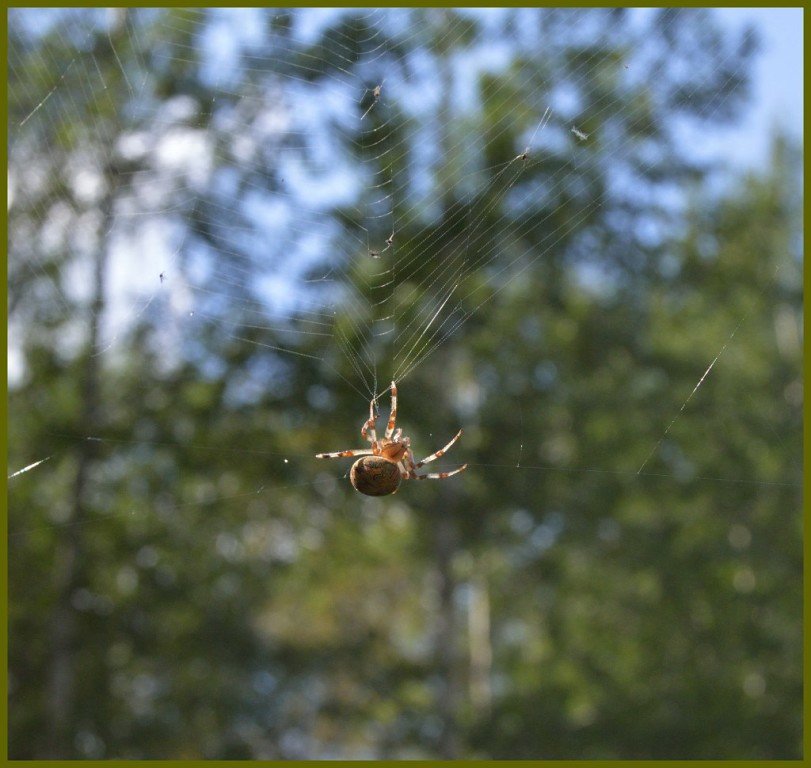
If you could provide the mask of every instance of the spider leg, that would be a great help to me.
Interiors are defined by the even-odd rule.
[[[441,472],[418,475],[414,474],[410,479],[424,480],[427,479],[445,479],[462,472],[467,468],[468,464],[465,464],[460,467],[450,472]]]
[[[371,443],[373,448],[377,448],[378,441],[377,439],[375,427],[375,411],[376,399],[374,396],[370,402],[369,418],[362,427],[361,432],[362,438],[366,439]]]
[[[427,457],[416,463],[414,467],[416,469],[440,457],[446,453],[459,438],[463,434],[461,428],[458,433],[451,439],[449,443],[439,450]]]
[[[373,455],[374,453],[373,449],[369,448],[364,448],[362,449],[353,449],[327,453],[322,453],[316,454],[316,458],[326,459],[335,458],[340,458],[354,456],[358,456]]]
[[[397,414],[397,390],[395,382],[392,381],[390,390],[391,392],[391,405],[390,416],[385,433],[384,437],[388,439],[391,438],[395,427]]]
[[[448,472],[441,472],[418,475],[415,470],[422,464],[414,464],[413,455],[409,449],[401,462],[407,470],[407,475],[404,475],[404,479],[418,480],[433,479],[444,479],[462,472],[467,468],[468,464],[465,464],[455,470]]]
[[[417,475],[415,471],[415,466],[413,454],[410,448],[408,438],[406,438],[406,452],[401,460],[401,463],[406,473],[404,476],[405,479],[416,479]]]

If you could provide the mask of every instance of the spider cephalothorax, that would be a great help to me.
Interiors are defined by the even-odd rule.
[[[397,386],[391,382],[391,413],[383,439],[377,440],[375,428],[375,397],[370,403],[369,419],[362,425],[361,436],[372,444],[370,448],[356,449],[317,454],[316,458],[334,458],[361,456],[353,465],[350,471],[351,484],[360,492],[372,496],[388,495],[396,492],[402,479],[444,479],[467,469],[467,463],[453,471],[418,475],[416,471],[425,464],[439,458],[458,440],[462,433],[461,429],[447,445],[416,463],[410,447],[410,438],[402,435],[402,429],[395,430],[397,411]]]

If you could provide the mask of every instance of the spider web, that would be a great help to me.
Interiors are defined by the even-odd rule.
[[[223,348],[256,357],[250,375],[227,383],[228,404],[249,404],[269,389],[284,391],[286,372],[298,365],[312,366],[323,382],[307,394],[309,402],[328,412],[332,388],[351,389],[358,428],[373,398],[384,396],[392,379],[400,389],[402,418],[419,405],[427,371],[438,371],[454,401],[459,374],[452,355],[531,279],[562,251],[571,254],[578,285],[599,295],[636,272],[670,298],[644,260],[684,223],[687,195],[646,181],[659,167],[621,126],[645,122],[634,99],[655,67],[690,68],[692,59],[666,60],[648,33],[654,12],[638,11],[630,24],[611,26],[611,15],[585,10],[550,12],[540,26],[534,10],[427,12],[415,24],[415,11],[396,9],[217,10],[189,12],[65,10],[14,11],[9,22],[23,42],[10,47],[9,75],[24,103],[11,102],[9,208],[26,207],[32,216],[12,222],[10,254],[9,373],[12,390],[26,386],[26,362],[18,339],[48,339],[49,328],[60,324],[60,354],[68,365],[88,343],[87,316],[98,326],[93,354],[102,374],[125,368],[132,338],[148,339],[160,376],[169,376],[191,361],[201,382],[223,376]],[[506,435],[492,429],[479,443],[499,443],[504,462],[469,461],[463,437],[441,471],[468,462],[469,472],[619,474],[633,484],[649,476],[692,480],[674,434],[703,426],[690,410],[734,348],[762,332],[769,319],[742,308],[731,324],[720,306],[717,323],[683,342],[706,351],[689,387],[673,394],[637,463],[621,469],[580,462],[542,460],[541,437],[526,427],[531,415],[516,394],[518,426]],[[33,456],[24,445],[11,446],[9,483],[59,476],[60,461],[88,440],[109,450],[98,478],[135,482],[136,468],[119,469],[115,457],[136,457],[141,447],[163,447],[133,424],[129,434],[67,433],[55,422],[49,448]],[[203,455],[223,457],[235,467],[252,458],[279,463],[289,479],[273,488],[323,486],[326,495],[344,468],[317,466],[303,482],[295,466],[312,462],[312,453],[275,453],[259,447],[225,449],[192,436],[185,442]],[[704,100],[688,126],[667,125],[675,135],[737,109],[730,91],[704,92],[720,71],[734,81],[737,47],[731,45],[702,62],[680,98]],[[605,266],[591,225],[598,220],[612,232],[638,227],[619,201],[634,202],[643,181],[658,216],[612,274]],[[246,485],[230,476],[193,499],[169,502],[169,510],[266,498],[270,485]],[[47,182],[65,156],[47,137],[68,137],[81,122],[86,152],[74,152],[64,199],[50,197]],[[38,530],[104,524],[109,515],[63,520],[57,508],[29,523],[15,517],[11,546]],[[796,473],[767,479],[738,476],[698,478],[714,484],[798,487]],[[103,310],[93,305],[93,253],[107,248]],[[796,286],[799,270],[798,254],[789,254],[770,280]],[[457,419],[476,411],[478,386],[459,386]],[[583,106],[597,70],[610,71],[617,81]],[[336,430],[323,451],[360,447],[359,437]],[[191,87],[166,93],[158,73],[178,71]],[[418,458],[434,451],[451,435],[419,435]],[[587,195],[588,184],[605,174],[605,195]],[[676,16],[659,20],[663,37],[677,22]],[[143,515],[145,504],[133,503],[129,515]],[[59,42],[49,48],[37,45],[45,35]],[[632,406],[631,386],[617,401]],[[550,372],[522,372],[538,382]]]
[[[600,140],[603,156],[628,157],[626,136],[609,128],[625,108],[615,93],[591,105],[590,122],[606,121],[598,137],[577,126],[580,104],[571,91],[586,83],[594,67],[605,64],[597,52],[571,68],[566,89],[558,88],[554,71],[538,78],[535,34],[506,28],[508,13],[468,11],[455,16],[440,30],[440,42],[456,39],[474,19],[483,25],[482,39],[446,61],[428,56],[409,71],[391,55],[395,45],[407,46],[417,35],[408,11],[371,10],[359,13],[336,9],[271,15],[265,40],[259,11],[185,13],[153,21],[174,46],[148,53],[163,62],[201,51],[202,80],[216,96],[201,106],[181,94],[163,104],[151,100],[146,22],[123,24],[121,14],[55,10],[40,17],[64,44],[67,61],[42,61],[42,81],[29,84],[28,95],[43,94],[10,131],[11,157],[24,157],[39,121],[53,125],[78,113],[68,82],[114,109],[118,98],[128,99],[133,130],[119,129],[116,146],[109,145],[101,120],[88,130],[101,152],[74,178],[78,192],[92,197],[103,183],[103,168],[121,155],[138,169],[117,174],[122,199],[105,236],[118,238],[109,266],[107,303],[95,354],[114,359],[120,337],[145,317],[164,330],[165,365],[174,366],[205,323],[234,340],[275,353],[316,360],[366,401],[385,392],[391,379],[401,383],[537,263],[601,211],[601,199],[583,206],[564,224],[545,232],[540,247],[527,236],[548,226],[549,213],[516,224],[510,249],[490,237],[504,206],[527,210],[541,193],[552,197],[596,168],[588,143]],[[58,280],[47,274],[39,257],[26,260],[25,269],[41,273],[56,304],[67,314],[90,284],[85,255],[95,222],[79,223],[69,245],[76,279]],[[501,73],[513,65],[512,81],[502,77],[485,95],[490,101],[505,97],[506,82],[519,83],[525,99],[506,109],[484,139],[466,132],[483,106],[474,91],[477,77]],[[107,38],[120,74],[120,95],[109,86],[89,42],[98,29],[111,30],[122,23],[121,43],[131,54],[125,67],[109,32]],[[632,89],[637,64],[656,54],[645,45],[642,13],[624,32],[630,53],[618,71]],[[369,34],[359,61],[348,37],[337,31],[319,57],[310,51],[326,28],[342,19]],[[599,35],[592,13],[572,11],[565,16],[567,30],[583,24],[582,40]],[[711,370],[715,357],[637,471],[642,471]],[[566,156],[543,180],[546,192],[530,179],[534,164]],[[729,93],[717,93],[702,108],[707,119],[728,108]],[[243,171],[246,193],[236,209],[227,174]],[[487,168],[482,161],[503,141],[513,141],[509,157]],[[337,348],[349,363],[351,374],[340,372],[331,353]],[[402,117],[421,128],[415,136],[397,129]],[[497,45],[507,35],[520,68]],[[713,62],[718,69],[734,57],[731,47]],[[292,24],[289,35],[273,35],[274,23]],[[453,191],[445,209],[440,211],[443,185]],[[183,221],[193,208],[196,225],[193,235]],[[23,30],[33,17],[22,12],[14,18]],[[700,78],[683,97],[690,99],[702,86]],[[410,236],[405,257],[401,255],[404,234]],[[12,54],[11,69],[24,67]]]

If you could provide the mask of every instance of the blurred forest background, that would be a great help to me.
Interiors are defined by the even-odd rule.
[[[769,170],[735,177],[700,153],[702,138],[738,119],[747,106],[756,35],[730,33],[702,10],[513,10],[490,14],[447,10],[263,11],[247,17],[221,10],[9,11],[9,474],[43,458],[46,462],[9,480],[9,737],[11,758],[800,758],[802,731],[802,312],[801,148],[776,134]],[[452,304],[461,321],[443,344],[436,336],[400,386],[401,421],[420,458],[465,428],[442,468],[470,462],[467,473],[446,481],[405,484],[392,498],[363,498],[344,479],[350,462],[317,462],[314,453],[356,447],[368,400],[361,371],[374,294],[369,270],[416,265],[396,275],[396,313],[423,328],[439,297],[433,271],[449,254],[476,251]],[[304,332],[296,301],[325,307],[330,284],[340,290],[326,336]],[[383,339],[371,351],[385,388],[396,348]],[[395,247],[375,260],[367,250],[387,238],[395,221]]]

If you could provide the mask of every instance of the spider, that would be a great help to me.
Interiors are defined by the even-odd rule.
[[[361,427],[361,437],[371,442],[372,447],[317,454],[315,458],[338,458],[354,456],[362,456],[351,467],[350,480],[354,488],[365,495],[380,496],[396,493],[401,480],[444,479],[464,471],[468,465],[464,465],[452,471],[417,475],[416,470],[446,453],[461,436],[462,429],[441,449],[416,463],[410,445],[410,438],[402,435],[402,428],[395,429],[397,410],[397,385],[391,381],[391,407],[390,416],[383,439],[378,441],[375,430],[375,413],[376,397],[370,401],[369,419]]]
[[[381,92],[384,81],[372,89],[372,93],[373,101],[368,108],[361,118],[361,120],[366,117],[369,112],[378,102],[380,98]],[[364,93],[364,97],[369,90],[368,88]]]

